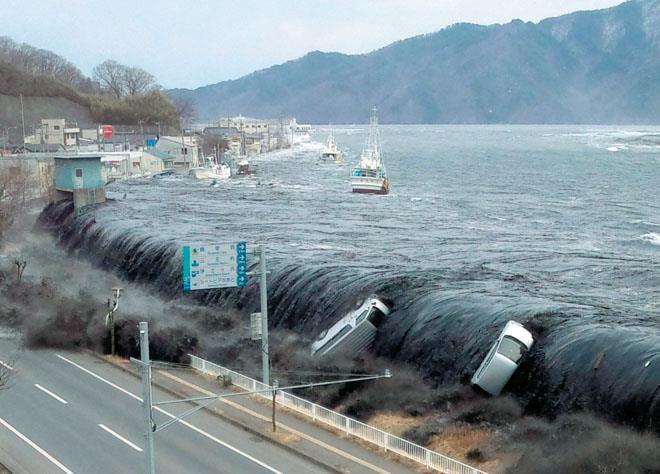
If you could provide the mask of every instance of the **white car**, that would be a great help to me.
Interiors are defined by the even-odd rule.
[[[390,314],[390,308],[377,298],[369,298],[357,309],[349,313],[331,327],[323,331],[311,347],[311,355],[319,357],[341,352],[348,354],[356,354],[372,343],[375,338],[378,326],[384,317]]]
[[[499,395],[503,388],[509,380],[519,365],[522,358],[531,348],[534,342],[532,334],[519,323],[513,321],[509,321],[470,381],[495,397]]]

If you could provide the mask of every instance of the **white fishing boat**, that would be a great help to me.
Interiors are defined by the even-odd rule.
[[[343,152],[338,148],[333,135],[331,131],[328,137],[324,146],[320,154],[320,162],[343,162]]]
[[[189,175],[194,178],[199,180],[212,179],[217,180],[228,179],[231,175],[231,170],[229,166],[223,163],[215,163],[213,157],[207,157],[208,163],[204,166],[200,166],[189,169]]]
[[[360,161],[353,170],[351,178],[352,192],[357,193],[386,194],[389,192],[389,178],[387,177],[385,165],[382,160],[376,107],[374,107],[372,113],[369,126],[369,135],[365,146],[362,152]]]

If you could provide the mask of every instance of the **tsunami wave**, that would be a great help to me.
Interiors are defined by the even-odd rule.
[[[505,323],[511,319],[521,322],[535,334],[536,344],[508,385],[507,390],[521,400],[529,412],[551,416],[577,410],[588,410],[639,428],[660,431],[660,332],[655,322],[627,321],[626,314],[613,314],[614,309],[585,303],[583,299],[566,297],[554,299],[533,292],[535,283],[523,275],[497,275],[521,287],[517,298],[474,289],[468,283],[493,278],[494,270],[483,265],[455,272],[433,271],[418,272],[398,266],[367,268],[336,262],[289,264],[277,260],[272,266],[269,291],[270,322],[273,327],[296,331],[311,340],[367,295],[376,294],[391,302],[394,310],[380,331],[372,349],[378,355],[413,365],[433,385],[467,383]],[[180,244],[174,240],[97,223],[92,212],[75,217],[71,203],[61,202],[47,206],[39,218],[39,225],[57,235],[59,242],[70,251],[132,282],[149,285],[166,298],[183,298]],[[201,291],[190,297],[200,304],[248,312],[258,309],[259,291],[256,281],[250,281],[246,288]]]

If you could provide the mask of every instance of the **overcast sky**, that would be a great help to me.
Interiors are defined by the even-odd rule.
[[[483,24],[504,23],[516,18],[532,22],[574,11],[610,7],[623,0],[270,0],[67,0],[0,0],[0,34],[58,53],[73,62],[87,75],[95,65],[110,58],[126,64],[140,66],[154,74],[164,87],[197,87],[242,76],[253,71],[299,57],[312,50],[363,53],[386,45],[396,40],[436,31],[455,22],[470,22]]]

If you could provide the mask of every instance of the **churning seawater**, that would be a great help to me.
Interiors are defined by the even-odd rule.
[[[108,197],[116,199],[96,211],[94,218],[82,216],[63,238],[104,264],[114,266],[130,278],[152,280],[161,290],[174,295],[180,286],[180,244],[184,242],[246,240],[267,242],[272,272],[269,295],[273,325],[314,336],[364,296],[375,292],[392,300],[395,310],[380,332],[373,349],[377,354],[413,364],[433,383],[467,382],[506,321],[515,318],[534,331],[538,342],[507,388],[533,409],[550,414],[584,407],[645,428],[660,429],[660,128],[631,128],[560,126],[381,126],[382,148],[392,186],[388,196],[352,195],[348,176],[364,142],[365,127],[335,127],[336,140],[347,156],[346,165],[319,165],[318,150],[306,147],[254,157],[259,174],[249,179],[232,179],[214,188],[185,176],[114,183],[108,187]],[[254,281],[244,290],[219,290],[203,294],[205,304],[229,305],[259,299]],[[312,138],[323,142],[328,130],[320,129]]]

